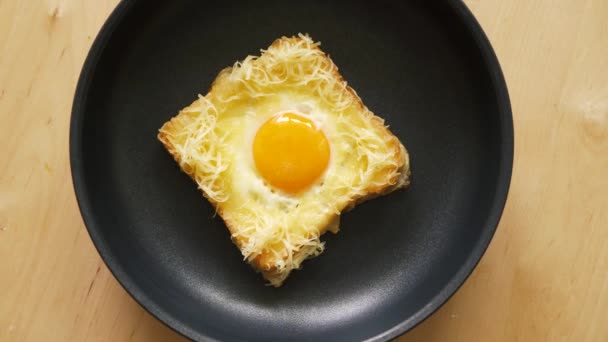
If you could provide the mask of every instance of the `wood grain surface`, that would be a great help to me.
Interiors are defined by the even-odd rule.
[[[443,308],[398,341],[608,341],[608,0],[471,0],[467,2],[492,41],[505,73],[512,100],[516,135],[514,174],[510,194],[500,227],[484,258],[465,285]],[[68,161],[68,131],[72,97],[83,60],[96,34],[118,0],[0,0],[0,341],[180,341],[185,340],[150,316],[121,288],[100,259],[84,227],[75,201]]]

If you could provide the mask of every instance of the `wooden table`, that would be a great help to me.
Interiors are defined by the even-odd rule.
[[[513,107],[516,137],[514,173],[510,195],[499,230],[481,263],[460,291],[433,316],[398,341],[608,341],[608,0],[467,0],[494,45],[509,86]],[[119,285],[100,259],[84,227],[75,201],[68,160],[68,131],[72,98],[82,63],[94,37],[117,0],[0,0],[0,341],[173,341],[184,340],[144,311]]]

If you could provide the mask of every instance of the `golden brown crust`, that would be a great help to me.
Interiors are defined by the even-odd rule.
[[[396,136],[384,125],[384,120],[372,113],[363,103],[361,99],[349,85],[342,89],[343,93],[352,99],[362,115],[369,119],[375,130],[381,133],[385,138],[390,148],[393,152],[393,157],[396,162],[396,167],[390,166],[386,168],[384,177],[386,182],[380,185],[370,187],[362,193],[351,196],[350,200],[340,205],[340,211],[350,210],[356,205],[366,200],[380,196],[404,187],[408,186],[410,173],[409,164],[409,157],[407,151]],[[158,138],[177,162],[181,164],[181,157],[169,136],[179,132],[184,126],[184,122],[190,118],[187,113],[192,112],[200,100],[196,100],[189,106],[181,110],[179,114],[163,125],[158,134]],[[287,275],[282,273],[273,263],[272,255],[266,251],[247,261],[268,280],[274,279],[273,285],[278,286]],[[205,195],[223,219],[232,236],[240,230],[231,220],[230,215],[225,215],[221,205]],[[340,215],[328,215],[327,220],[321,224],[320,236],[328,230],[337,232],[337,223]],[[346,84],[338,69],[329,56],[316,46],[313,48],[321,52],[331,66],[331,75],[342,83]],[[213,82],[210,90],[205,97],[211,98],[215,86],[230,72],[231,67],[222,70]],[[300,37],[291,38],[283,37],[274,41],[269,48],[278,48],[283,44],[288,44],[290,40],[302,41]],[[245,243],[242,237],[237,237],[232,240],[241,250]],[[188,174],[191,178],[195,179],[194,174]]]

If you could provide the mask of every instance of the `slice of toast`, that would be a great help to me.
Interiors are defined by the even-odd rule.
[[[372,113],[362,102],[354,90],[346,84],[332,60],[306,35],[295,37],[278,39],[258,57],[251,56],[220,72],[207,95],[200,97],[161,127],[158,138],[179,164],[183,171],[192,177],[225,222],[235,243],[246,259],[274,286],[280,286],[292,270],[299,268],[303,260],[321,253],[325,247],[319,237],[327,231],[337,232],[341,213],[364,201],[409,185],[409,158],[406,149],[384,124],[383,120]],[[302,103],[317,112],[325,123],[323,127],[331,146],[331,161],[321,179],[307,191],[295,195],[282,193],[270,187],[257,172],[251,157],[251,138],[261,121],[281,111],[298,109]]]

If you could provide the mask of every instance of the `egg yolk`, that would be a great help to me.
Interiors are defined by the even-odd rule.
[[[257,131],[253,144],[253,157],[257,169],[264,179],[272,186],[289,193],[297,193],[309,187],[323,174],[329,163],[330,151],[329,143],[324,133],[310,119],[298,114],[289,112],[274,116],[264,123]]]

